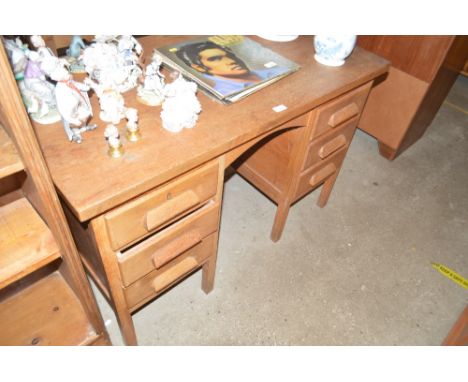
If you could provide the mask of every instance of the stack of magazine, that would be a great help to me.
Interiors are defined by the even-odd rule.
[[[299,69],[298,65],[245,36],[230,36],[206,36],[190,40],[156,49],[165,64],[171,68],[180,72],[187,78],[196,82],[205,93],[224,103],[232,103],[278,80]]]

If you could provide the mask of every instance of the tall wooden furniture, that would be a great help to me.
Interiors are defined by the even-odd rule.
[[[93,121],[100,127],[86,134],[81,145],[70,144],[59,126],[35,126],[55,183],[66,207],[66,214],[86,267],[116,312],[126,344],[136,344],[137,340],[131,314],[193,272],[202,267],[202,289],[208,293],[213,287],[215,270],[224,174],[225,169],[252,146],[271,135],[294,128],[300,132],[316,134],[317,140],[306,168],[316,168],[317,156],[324,155],[324,169],[330,164],[338,169],[343,152],[342,137],[334,141],[334,134],[343,134],[347,146],[352,128],[347,127],[359,113],[364,93],[372,80],[387,71],[387,61],[358,48],[342,68],[329,68],[316,63],[313,57],[312,37],[308,36],[284,44],[262,41],[262,43],[303,66],[297,72],[232,105],[223,105],[199,93],[203,110],[195,127],[175,134],[161,128],[160,109],[138,104],[133,90],[125,94],[126,105],[138,108],[142,139],[137,142],[124,142],[125,154],[117,159],[109,157],[103,134],[104,123],[97,117]],[[358,103],[345,118],[335,117],[336,132],[322,124],[307,123],[320,115],[325,118],[326,110],[338,111],[337,103],[350,97]],[[188,37],[146,37],[140,40],[147,55],[156,47],[174,43]],[[321,175],[314,185],[333,177],[337,171]],[[309,180],[305,175],[299,182],[306,188]],[[292,146],[286,149],[293,153],[304,148]],[[91,100],[96,111],[99,106],[94,95]],[[276,105],[284,105],[282,112],[275,112]],[[292,145],[309,144],[293,140]],[[321,141],[315,126],[320,126]],[[331,101],[332,108],[323,107]]]
[[[95,345],[110,344],[104,325],[83,269],[51,178],[20,96],[3,47],[0,42],[0,254],[0,345]]]
[[[413,144],[422,136],[434,117],[466,61],[468,57],[468,36],[359,36],[358,45],[389,60],[391,65],[387,78],[372,89],[358,127],[370,134],[378,140],[380,153],[385,157],[392,160]]]

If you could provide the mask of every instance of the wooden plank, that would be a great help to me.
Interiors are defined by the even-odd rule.
[[[262,40],[262,44],[301,65],[301,69],[254,94],[229,106],[220,104],[200,92],[198,96],[203,108],[196,126],[176,134],[163,130],[160,115],[161,108],[142,105],[137,101],[135,88],[124,94],[126,106],[138,108],[139,114],[139,124],[143,139],[135,143],[125,142],[125,154],[120,158],[112,158],[107,155],[107,145],[102,132],[107,124],[99,119],[99,103],[94,94],[90,99],[95,112],[91,122],[98,125],[98,129],[86,133],[83,142],[79,145],[68,142],[60,124],[35,126],[45,156],[55,184],[74,214],[82,221],[86,221],[184,173],[249,141],[322,104],[373,79],[387,71],[388,61],[357,47],[342,67],[334,68],[323,66],[315,61],[311,36],[302,36],[293,42],[282,44]],[[146,54],[151,55],[153,48],[189,38],[188,36],[164,37],[151,36],[140,39]],[[288,108],[279,114],[272,109],[280,103]],[[118,125],[124,130],[125,120]]]
[[[16,346],[35,345],[79,345],[89,343],[88,338],[96,336],[82,307],[80,302],[58,271],[56,271],[12,295],[0,302],[0,345],[12,345]]]
[[[1,179],[15,173],[23,170],[24,168],[23,164],[15,146],[5,131],[2,125],[0,125],[0,179]]]
[[[22,198],[0,207],[0,289],[1,289],[60,257],[60,253],[57,245],[50,231],[26,198]]]

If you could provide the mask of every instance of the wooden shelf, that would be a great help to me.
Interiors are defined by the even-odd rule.
[[[0,345],[13,345],[17,346],[34,345],[82,345],[95,341],[96,336],[79,300],[62,277],[59,271],[56,271],[0,302]]]
[[[10,203],[0,207],[0,289],[1,289],[29,274],[60,257],[60,252],[51,232],[26,198],[23,197]]]
[[[22,162],[13,143],[3,128],[0,124],[0,179],[21,171],[24,169],[23,163]]]

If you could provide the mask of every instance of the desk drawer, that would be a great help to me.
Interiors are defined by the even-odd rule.
[[[339,126],[352,118],[358,117],[362,111],[369,91],[371,86],[371,82],[366,84],[341,96],[336,99],[329,102],[322,106],[320,106],[316,112],[316,116],[312,128],[310,138],[311,140]]]
[[[118,261],[124,286],[127,286],[155,269],[159,269],[201,242],[203,238],[218,230],[219,204],[211,203],[167,228],[161,231],[128,250],[118,255]]]
[[[344,148],[346,149],[350,144],[355,131],[358,119],[357,118],[353,118],[342,126],[338,127],[327,134],[320,137],[315,140],[310,144],[306,158],[302,169],[305,170],[321,162],[329,157],[339,150]]]
[[[335,174],[335,172],[339,170],[346,154],[346,148],[342,148],[337,151],[318,165],[311,168],[301,174],[294,199],[296,201],[308,192],[319,186],[322,183],[331,176]]]
[[[128,307],[132,310],[140,306],[162,292],[167,288],[201,266],[211,256],[216,256],[215,247],[216,249],[217,231],[202,240],[201,242],[185,252],[172,261],[166,264],[159,269],[153,271],[124,289],[124,292]]]
[[[118,250],[130,243],[143,237],[192,211],[200,206],[215,195],[217,191],[218,175],[218,162],[202,167],[167,184],[143,195],[107,213],[105,219],[111,243],[113,249]]]

